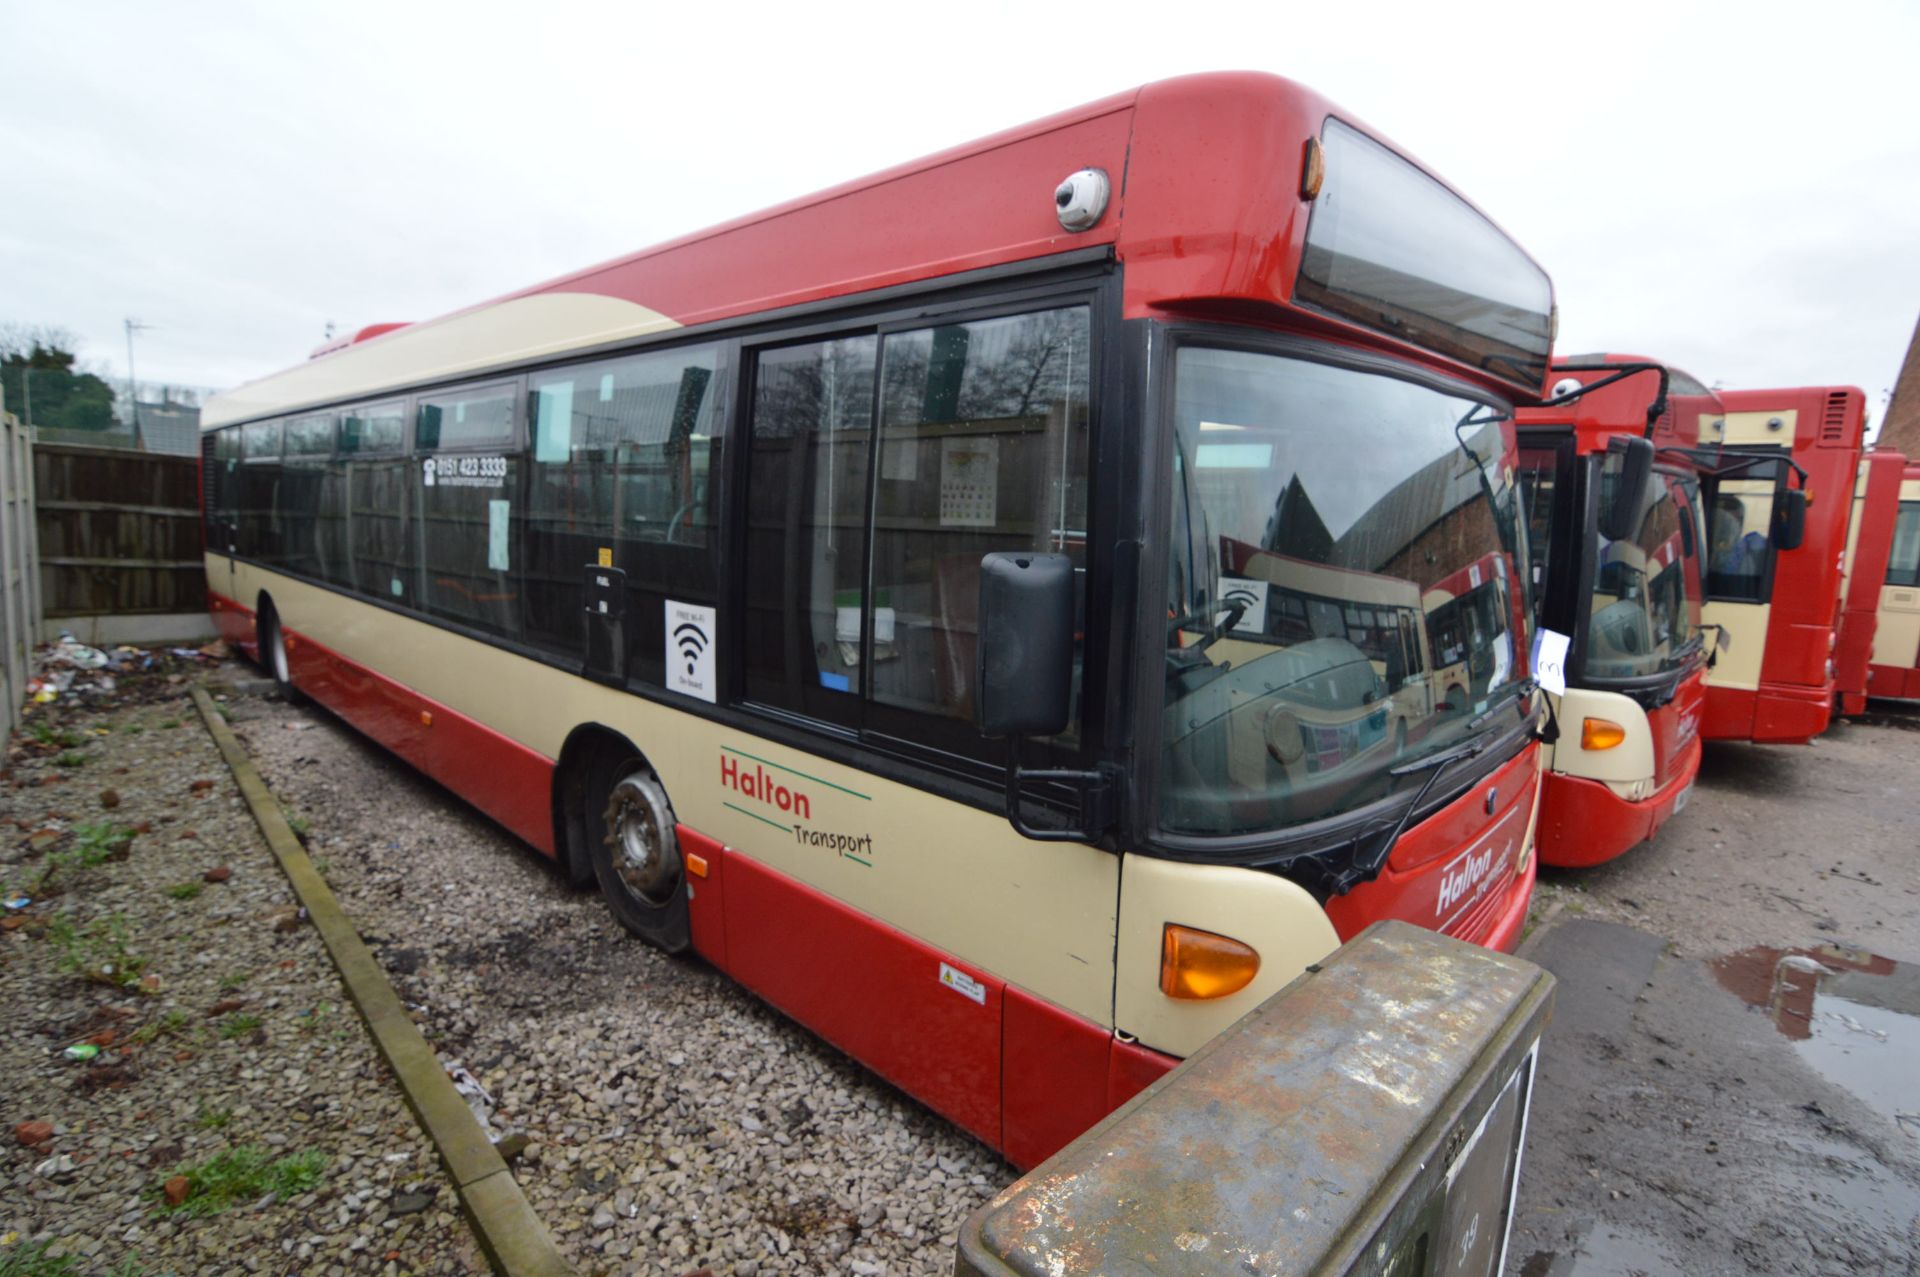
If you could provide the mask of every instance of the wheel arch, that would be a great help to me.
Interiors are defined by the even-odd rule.
[[[584,787],[587,782],[587,763],[605,751],[633,757],[657,777],[658,773],[645,753],[626,734],[597,721],[576,725],[565,740],[554,768],[550,798],[556,853],[562,871],[573,886],[590,886],[595,880],[584,817]]]

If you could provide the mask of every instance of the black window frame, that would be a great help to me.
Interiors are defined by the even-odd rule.
[[[1771,604],[1780,549],[1777,543],[1777,533],[1782,517],[1789,483],[1791,450],[1783,446],[1762,445],[1747,450],[1724,449],[1721,454],[1724,473],[1703,476],[1701,486],[1701,512],[1707,538],[1702,544],[1702,605],[1716,603],[1767,606]],[[1757,597],[1714,593],[1711,554],[1712,512],[1720,496],[1720,483],[1725,480],[1757,480],[1766,467],[1753,463],[1757,460],[1772,462],[1774,486],[1768,524],[1766,557]],[[1760,498],[1760,493],[1727,493],[1729,497]],[[1727,469],[1724,465],[1725,458],[1738,458],[1733,468]]]

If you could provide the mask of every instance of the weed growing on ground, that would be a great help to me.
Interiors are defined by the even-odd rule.
[[[185,1176],[189,1185],[188,1196],[177,1206],[160,1206],[161,1213],[175,1216],[202,1217],[215,1215],[233,1205],[250,1202],[270,1193],[279,1201],[317,1188],[327,1164],[327,1156],[319,1150],[306,1150],[270,1160],[266,1150],[256,1145],[241,1145],[216,1154],[197,1164],[176,1167],[171,1175]],[[151,1194],[158,1196],[161,1190],[155,1188]]]
[[[311,828],[310,822],[302,816],[290,812],[285,816],[289,827],[302,844],[306,842]]]
[[[251,972],[234,972],[222,978],[219,983],[219,989],[223,992],[233,992],[243,987],[251,977]]]
[[[74,843],[70,848],[49,852],[36,884],[36,890],[42,892],[57,874],[65,872],[70,875],[96,868],[112,860],[123,857],[134,836],[133,830],[112,824],[99,823],[75,826]]]
[[[85,765],[89,761],[86,755],[74,750],[69,750],[60,754],[54,759],[55,765],[64,768],[77,768]]]
[[[310,1011],[300,1013],[297,1018],[296,1027],[301,1033],[314,1033],[325,1027],[336,1008],[331,1003],[321,1003]]]
[[[218,1130],[226,1128],[232,1121],[232,1111],[221,1107],[207,1106],[201,1108],[195,1118],[195,1124],[202,1130]]]
[[[82,929],[69,913],[59,913],[49,920],[46,936],[59,950],[58,966],[63,970],[79,975],[92,982],[123,988],[136,986],[148,961],[127,948],[128,937],[124,919],[119,913],[95,920]]]
[[[186,1034],[191,1019],[184,1011],[176,1009],[168,1012],[158,1020],[150,1021],[133,1032],[129,1037],[133,1042],[143,1045],[149,1044],[163,1036],[178,1036]]]
[[[176,718],[163,719],[160,725],[160,729],[175,729],[181,727],[181,721]]]
[[[203,888],[201,883],[189,881],[172,885],[165,889],[167,895],[176,900],[190,900],[196,898],[201,892]]]
[[[74,749],[86,743],[86,737],[82,734],[69,729],[54,730],[46,725],[35,723],[28,726],[27,730],[37,743],[50,747],[57,746],[64,749]]]
[[[137,722],[128,724],[122,729],[125,735],[135,735],[142,734],[145,730],[143,725]]]
[[[83,1270],[77,1257],[65,1255],[55,1258],[46,1253],[53,1243],[42,1243],[35,1245],[26,1245],[0,1252],[0,1277],[65,1277],[70,1274],[78,1276]]]
[[[219,1029],[219,1037],[224,1040],[233,1040],[245,1036],[261,1026],[261,1017],[248,1013],[232,1014],[221,1021]]]

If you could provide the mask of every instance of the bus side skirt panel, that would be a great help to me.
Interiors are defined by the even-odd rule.
[[[725,946],[729,974],[750,990],[989,1145],[998,1146],[1001,1135],[1000,1065],[1004,983],[808,886],[772,870],[739,851],[725,855]]]
[[[550,800],[554,762],[464,715],[360,665],[285,625],[290,672],[297,687],[369,737],[465,799],[501,825],[551,858],[556,854]]]
[[[1011,984],[1005,990],[1003,1078],[1002,1154],[1022,1170],[1036,1165],[1071,1142],[1109,1112],[1109,1053],[1121,1046],[1108,1030],[1051,1004]]]
[[[723,844],[683,825],[676,824],[676,833],[687,881],[692,944],[696,952],[724,973],[731,973],[725,935],[725,898],[727,849]],[[695,870],[695,857],[705,864],[704,874]]]

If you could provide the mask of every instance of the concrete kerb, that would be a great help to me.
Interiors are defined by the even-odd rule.
[[[228,765],[260,829],[318,933],[423,1131],[433,1142],[460,1197],[466,1215],[494,1271],[506,1277],[560,1277],[573,1274],[492,1143],[399,1000],[397,994],[286,821],[285,815],[205,689],[196,685],[191,692],[204,723]]]

